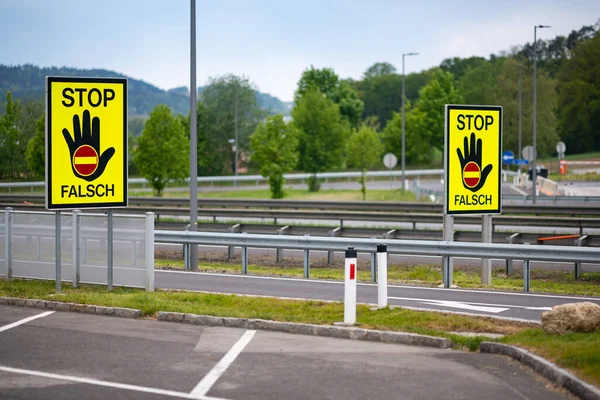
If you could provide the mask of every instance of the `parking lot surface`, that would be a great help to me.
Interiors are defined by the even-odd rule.
[[[510,359],[495,355],[389,344],[217,327],[205,327],[147,320],[137,320],[72,313],[50,312],[34,309],[0,306],[0,399],[163,399],[170,398],[213,399],[425,399],[433,398],[456,399],[565,399],[570,397],[527,368]]]

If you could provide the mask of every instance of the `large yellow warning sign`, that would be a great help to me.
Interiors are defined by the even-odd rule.
[[[127,79],[46,77],[46,207],[50,209],[99,208],[122,207],[127,205]]]
[[[501,214],[501,193],[502,107],[493,106],[446,105],[445,114],[445,210],[446,214]]]

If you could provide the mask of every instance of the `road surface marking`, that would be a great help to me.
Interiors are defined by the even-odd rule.
[[[413,301],[417,301],[423,303],[430,304],[439,303],[439,305],[443,305],[448,307],[463,308],[467,310],[471,310],[491,312],[500,312],[508,310],[506,308],[501,311],[492,311],[494,310],[487,311],[483,309],[487,306],[494,308],[496,307],[521,308],[525,310],[546,311],[550,311],[553,307],[532,307],[506,304],[484,303],[480,303],[472,301],[465,301],[463,302],[448,300],[423,299],[410,297],[393,297],[389,296],[388,299],[400,300]],[[461,306],[466,305],[478,307],[480,306],[481,309],[471,308],[466,308]],[[460,307],[452,305],[449,303],[460,305]]]
[[[491,313],[498,313],[509,310],[509,308],[504,308],[484,306],[478,306],[454,301],[436,300],[420,300],[419,302],[423,304],[436,305],[446,307],[461,309]]]
[[[11,373],[35,376],[45,378],[54,379],[86,384],[113,388],[160,395],[166,396],[200,400],[225,400],[212,397],[197,396],[187,393],[140,386],[120,383],[103,381],[94,379],[65,375],[29,370],[13,368],[4,366],[0,366],[0,371]]]
[[[193,398],[202,399],[211,388],[238,356],[242,352],[245,347],[251,340],[255,334],[257,330],[247,330],[238,341],[233,346],[229,351],[218,363],[196,386],[190,393]]]
[[[28,317],[13,323],[0,327],[0,332],[2,332],[18,326],[26,323],[33,320],[44,317],[53,313],[55,312],[53,311],[48,311],[32,316]]]

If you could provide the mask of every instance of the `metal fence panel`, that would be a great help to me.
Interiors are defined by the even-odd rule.
[[[113,269],[114,285],[145,287],[145,255],[144,251],[145,229],[145,219],[141,216],[119,216],[114,217],[113,228]],[[107,284],[107,216],[99,214],[81,214],[81,256],[80,279],[82,283]]]
[[[23,212],[13,211],[13,277],[51,279],[55,279],[55,214],[48,212]],[[61,252],[62,274],[64,281],[72,281],[72,254],[70,250],[72,245],[72,216],[68,214],[61,214]]]

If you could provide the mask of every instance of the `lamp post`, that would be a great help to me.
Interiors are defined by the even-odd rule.
[[[197,211],[198,204],[197,197],[197,102],[196,71],[196,0],[191,0],[191,10],[190,33],[191,46],[190,51],[190,231],[197,231],[197,222],[198,218]],[[193,244],[189,248],[189,266],[192,271],[197,271],[198,267],[198,263],[197,246]]]
[[[402,190],[404,191],[406,187],[405,182],[405,56],[412,56],[420,54],[418,53],[403,53],[402,56],[402,152],[401,156],[402,172]]]
[[[518,159],[521,160],[522,156],[521,151],[522,153],[522,64],[518,64],[519,79],[518,80],[518,107],[519,111],[518,120]],[[521,169],[521,164],[519,164],[518,171],[519,176],[518,178],[520,183]]]
[[[533,61],[533,166],[533,170],[532,175],[533,183],[532,204],[536,204],[537,178],[537,168],[536,161],[537,157],[536,138],[536,83],[537,53],[537,29],[548,28],[551,26],[547,25],[535,25],[534,28]]]
[[[237,187],[238,163],[238,106],[238,85],[239,83],[236,79],[235,88],[235,162],[234,167],[235,171],[235,177],[236,177],[233,185]]]

